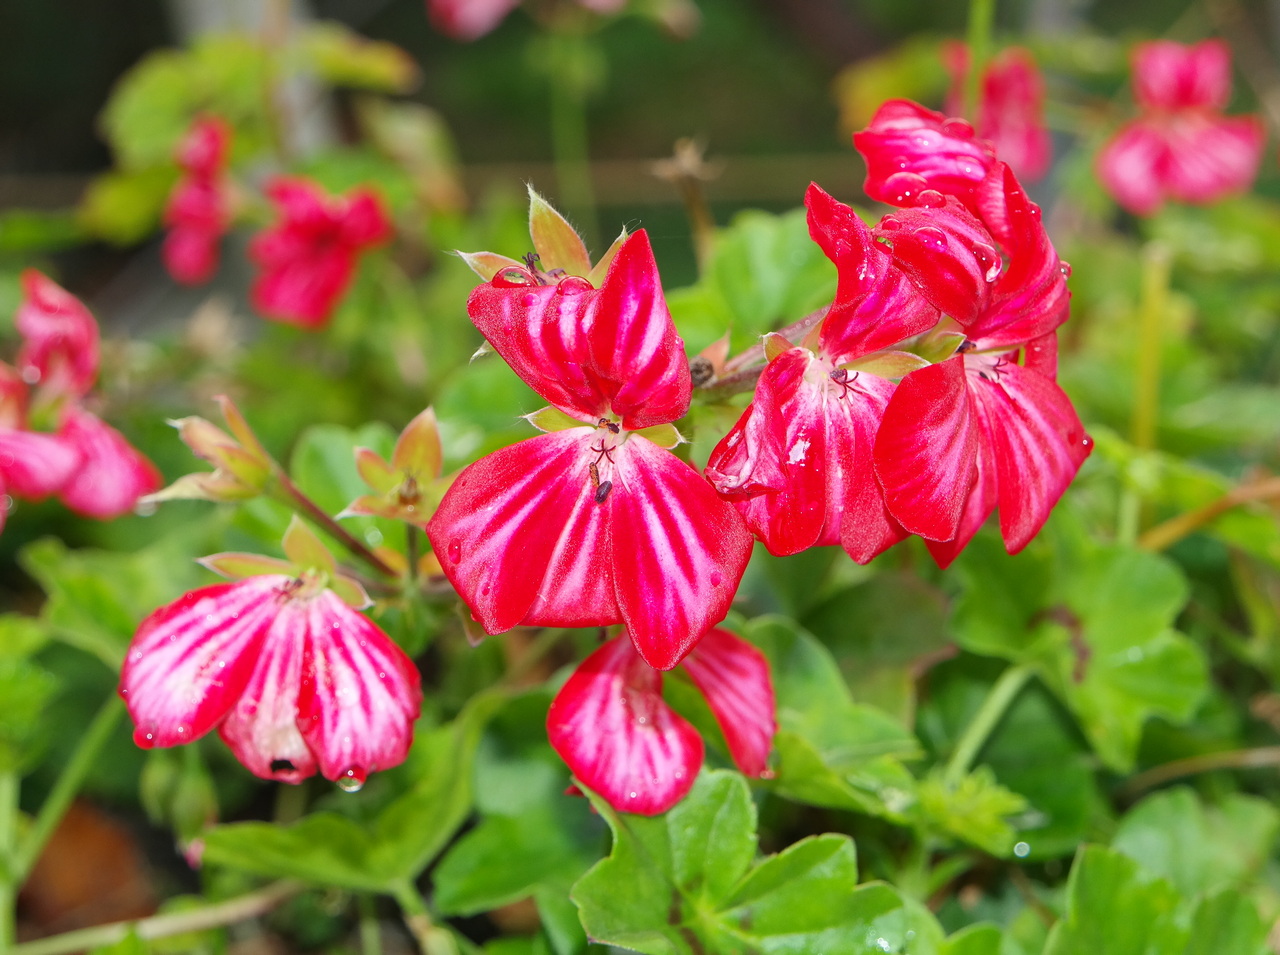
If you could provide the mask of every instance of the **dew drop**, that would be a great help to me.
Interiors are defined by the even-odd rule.
[[[532,293],[527,293],[521,297],[521,305],[527,308],[532,308],[538,304],[538,296]]]
[[[492,279],[492,286],[499,288],[511,288],[535,286],[538,284],[536,279],[528,270],[513,266],[502,270]]]
[[[710,582],[713,587],[717,587],[721,585],[723,579],[721,573],[718,571],[713,571],[710,576]]]
[[[648,724],[648,718],[644,716],[638,716],[637,719],[637,724],[642,726]]]
[[[889,177],[885,182],[884,189],[891,203],[903,206],[915,205],[920,193],[928,188],[928,183],[922,176],[909,172],[898,172]]]
[[[975,134],[973,126],[964,119],[956,118],[952,118],[945,121],[941,126],[941,130],[944,135],[958,138],[969,139],[973,138]]]
[[[587,279],[577,276],[567,276],[557,284],[556,289],[558,294],[566,296],[575,296],[588,291],[592,291],[593,287]]]
[[[1072,274],[1072,268],[1070,264],[1064,261],[1060,261],[1059,270],[1064,278],[1070,278]]]
[[[984,243],[974,243],[972,251],[979,265],[984,271],[984,278],[986,282],[991,283],[999,276],[1002,265],[1001,258],[994,248]]]
[[[338,786],[345,791],[353,793],[359,791],[363,786],[367,778],[367,774],[362,767],[352,766],[345,770],[340,776],[337,781]]]
[[[893,232],[902,228],[902,223],[894,216],[891,214],[883,217],[878,224],[877,229],[882,232]]]
[[[628,799],[636,799],[638,795],[636,791],[632,791],[628,793]]]
[[[917,204],[924,207],[937,209],[945,206],[946,202],[945,196],[937,190],[931,189],[924,189],[919,194],[917,198]]]
[[[0,512],[7,512],[13,509],[14,503],[14,498],[7,494],[0,495]]]
[[[1031,850],[1030,846],[1027,842],[1019,841],[1014,845],[1013,850],[1015,855],[1020,858],[1024,858],[1028,856]]]
[[[946,234],[940,229],[930,226],[924,226],[915,231],[914,236],[920,241],[940,251],[945,251],[947,244]]]
[[[461,540],[455,539],[448,544],[447,553],[450,560],[455,563],[459,562],[461,558]]]
[[[491,587],[487,584],[482,587],[480,592],[482,597],[487,596],[490,592]]]

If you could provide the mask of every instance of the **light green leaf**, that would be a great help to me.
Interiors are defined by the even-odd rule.
[[[952,786],[947,782],[942,771],[935,768],[919,785],[919,803],[927,822],[953,838],[973,844],[993,855],[1008,857],[1012,852],[1017,833],[1009,818],[1024,812],[1029,807],[1026,799],[998,784],[989,766],[981,766]]]

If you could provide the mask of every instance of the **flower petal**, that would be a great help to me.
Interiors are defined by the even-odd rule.
[[[777,728],[775,698],[767,659],[755,646],[725,630],[713,627],[683,661],[683,668],[703,694],[724,736],[734,762],[744,774],[759,777],[767,774],[768,757]]]
[[[1150,41],[1138,44],[1132,55],[1134,99],[1145,109],[1178,110],[1199,107],[1214,109],[1223,109],[1229,100],[1231,82],[1230,49],[1223,41],[1211,39],[1190,46],[1167,40]]]
[[[56,435],[0,427],[0,475],[9,493],[21,498],[38,499],[57,492],[63,488],[81,461],[80,451]]]
[[[1002,367],[998,375],[985,378],[968,375],[970,389],[982,418],[998,489],[1001,531],[1009,553],[1017,553],[1034,537],[1094,446],[1067,396],[1056,384],[1033,371],[1009,362]]]
[[[402,650],[372,621],[347,606],[332,591],[324,590],[308,604],[308,639],[304,648],[301,670],[301,689],[297,701],[297,723],[306,742],[318,759],[321,774],[349,788],[357,788],[370,772],[400,764],[406,756],[412,739],[412,726],[419,713],[421,697],[419,672]]]
[[[893,517],[908,531],[932,540],[950,540],[958,534],[966,501],[975,478],[975,465],[980,443],[980,431],[967,393],[963,356],[958,356],[912,373],[901,381],[887,405],[874,445],[875,470],[884,489],[886,506]]]
[[[889,347],[931,328],[938,321],[938,309],[926,300],[898,266],[884,244],[875,241],[872,231],[851,207],[838,202],[815,184],[811,184],[805,197],[810,235],[839,270],[836,296],[823,323],[821,338],[822,355],[836,364]]]
[[[96,379],[99,361],[99,330],[95,320],[87,308],[74,296],[35,269],[27,269],[20,275],[24,298],[15,315],[14,324],[24,341],[17,358],[17,366],[26,382],[37,383],[59,394],[81,396],[88,392]]]
[[[1100,151],[1095,162],[1095,173],[1106,191],[1123,207],[1136,215],[1145,216],[1153,214],[1164,201],[1163,183],[1159,174],[1168,148],[1163,135],[1145,120],[1136,120],[1124,126]]]
[[[1266,135],[1262,124],[1256,117],[1224,117],[1193,112],[1179,115],[1169,126],[1167,145],[1162,172],[1163,183],[1171,197],[1185,202],[1201,204],[1214,202],[1228,195],[1246,191],[1255,179],[1262,156]]]
[[[956,536],[948,541],[925,540],[926,546],[941,569],[946,569],[964,549],[995,510],[998,500],[995,470],[989,463],[984,463],[983,455],[979,455],[977,462],[977,476],[966,500],[962,517]]]
[[[60,438],[79,453],[80,464],[59,492],[59,497],[69,508],[83,515],[105,520],[120,516],[132,510],[141,496],[158,490],[163,482],[155,466],[128,443],[120,433],[90,413],[71,406],[65,414],[59,433]]]
[[[200,588],[153,612],[139,627],[126,654],[121,676],[120,692],[135,723],[135,743],[144,748],[182,744],[202,736],[223,719],[244,692],[253,673],[261,645],[279,611],[280,592],[292,579],[283,575],[262,576]]]
[[[658,815],[675,805],[690,790],[703,760],[703,742],[695,729],[664,702],[661,695],[662,675],[644,663],[625,634],[606,643],[581,664],[553,700],[546,720],[550,743],[578,779],[620,811],[649,815]]]
[[[426,529],[446,575],[488,633],[501,633],[521,623],[578,625],[614,623],[622,619],[610,586],[610,547],[603,525],[604,510],[596,504],[588,469],[594,458],[591,429],[579,428],[540,435],[494,453],[469,466],[456,478]],[[540,604],[535,618],[529,615],[536,601]],[[559,580],[548,571],[554,567]]]
[[[634,436],[618,448],[609,498],[613,554],[613,579],[618,605],[638,650],[648,664],[662,670],[675,666],[710,627],[725,617],[750,557],[753,539],[742,519],[692,467],[642,437]]]

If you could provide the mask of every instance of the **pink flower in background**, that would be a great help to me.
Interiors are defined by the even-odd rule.
[[[1138,215],[1152,215],[1168,199],[1197,204],[1211,203],[1233,193],[1247,191],[1256,175],[1265,141],[1265,129],[1257,116],[1229,117],[1220,112],[1230,97],[1230,51],[1224,42],[1212,40],[1189,46],[1165,40],[1139,44],[1133,55],[1133,87],[1141,115],[1121,128],[1099,153],[1095,169],[1102,184],[1121,206]]]
[[[307,577],[267,574],[198,589],[155,611],[139,626],[124,662],[119,690],[136,725],[134,740],[143,749],[189,743],[215,728],[248,770],[263,778],[295,783],[317,772],[349,789],[359,788],[370,772],[398,765],[407,754],[421,698],[419,673],[409,659],[382,630],[328,589]]]
[[[751,537],[741,518],[694,469],[669,451],[681,438],[670,424],[687,412],[692,389],[687,360],[667,308],[647,235],[640,230],[622,244],[599,290],[575,275],[550,285],[528,270],[509,267],[473,292],[467,308],[477,327],[523,380],[554,405],[529,418],[547,433],[490,454],[461,472],[426,529],[445,573],[487,633],[496,634],[518,625],[579,626],[625,623],[640,654],[658,669],[671,669],[727,611],[750,555]]]
[[[130,445],[119,432],[94,415],[76,406],[65,409],[58,435],[64,447],[78,455],[78,464],[58,491],[60,500],[72,510],[82,515],[102,520],[111,519],[132,511],[140,497],[157,491],[163,483],[160,473],[150,461]]]
[[[23,298],[13,321],[23,340],[17,359],[17,367],[24,381],[57,398],[83,396],[91,389],[97,377],[99,361],[99,333],[97,323],[87,308],[74,296],[35,269],[26,269],[21,276]]]
[[[359,253],[388,239],[392,227],[377,196],[370,190],[361,188],[339,197],[328,197],[317,185],[300,178],[277,178],[266,190],[280,213],[279,221],[253,238],[248,255],[261,270],[251,290],[252,304],[268,318],[315,330],[325,325],[352,280]]]
[[[1028,200],[1009,168],[1000,163],[976,192],[979,209],[1008,260],[984,312],[964,327],[964,338],[953,358],[915,370],[902,379],[887,406],[874,446],[875,464],[890,514],[908,530],[925,538],[940,565],[948,565],[997,506],[1006,549],[1015,554],[1033,538],[1093,447],[1067,396],[1055,383],[1053,335],[1067,316],[1069,300],[1064,268],[1044,231],[1038,208]]]
[[[55,436],[28,430],[26,426],[27,387],[15,369],[0,362],[0,502],[7,496],[37,500],[58,492],[65,484],[79,462],[79,455]],[[8,510],[5,502],[0,504],[0,530],[4,526]]]
[[[991,143],[997,156],[1012,167],[1021,180],[1030,182],[1040,179],[1048,170],[1052,157],[1052,144],[1044,119],[1044,83],[1031,52],[1021,47],[1008,47],[995,56],[983,71],[980,101],[975,125],[977,135]],[[966,45],[959,42],[943,43],[942,55],[953,82],[945,106],[948,113],[957,117],[963,113],[963,93],[969,69],[969,57]]]
[[[520,5],[521,0],[427,0],[428,15],[435,28],[457,40],[470,41],[480,38],[495,29],[511,11]],[[577,0],[581,7],[603,15],[616,13],[626,5],[627,0]]]
[[[607,642],[580,665],[555,697],[547,717],[548,737],[577,779],[618,810],[652,816],[666,811],[683,798],[692,785],[703,762],[704,744],[694,727],[669,707],[662,698],[662,673],[645,664],[625,634]],[[712,628],[683,661],[682,667],[706,700],[726,740],[732,760],[744,774],[759,777],[767,774],[767,761],[776,729],[774,696],[767,659],[755,647],[721,628]]]
[[[184,174],[170,195],[163,220],[169,229],[162,246],[162,257],[166,267],[175,280],[188,284],[200,284],[212,277],[219,263],[219,244],[228,227],[230,219],[229,203],[224,175],[229,151],[231,127],[217,117],[206,117],[196,121],[178,146],[176,159]]]

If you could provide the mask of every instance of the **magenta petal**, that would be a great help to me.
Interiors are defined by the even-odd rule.
[[[1162,172],[1163,184],[1171,197],[1190,203],[1210,203],[1228,195],[1246,191],[1256,178],[1265,142],[1265,131],[1260,121],[1253,117],[1225,117],[1197,112],[1178,115],[1167,127],[1167,145]]]
[[[837,201],[815,184],[811,184],[805,197],[810,235],[839,270],[836,296],[824,320],[821,335],[822,353],[835,364],[893,345],[930,329],[938,320],[938,309],[925,299],[903,271],[898,268],[886,247],[875,240],[872,233],[852,208]]]
[[[127,652],[121,675],[120,692],[135,723],[134,742],[143,747],[182,745],[205,734],[225,716],[243,693],[254,671],[260,647],[279,610],[279,592],[291,579],[280,575],[267,575],[198,589],[153,612],[139,627]]]
[[[316,773],[316,759],[299,730],[298,700],[302,683],[303,659],[310,628],[306,603],[302,600],[280,599],[273,605],[274,615],[259,648],[251,677],[219,728],[220,735],[239,761],[254,774],[262,778],[297,782]]]
[[[585,279],[572,276],[550,286],[514,283],[503,273],[472,291],[467,310],[478,329],[527,384],[550,402],[587,422],[614,413],[629,431],[676,420],[688,410],[692,387],[686,357],[665,302],[647,234],[642,230],[629,237],[616,254],[600,290],[592,289]]]
[[[639,652],[648,664],[662,670],[674,667],[713,624],[724,618],[751,554],[752,538],[743,520],[691,466],[641,436],[634,436],[619,447],[610,497],[615,589],[621,612]]]
[[[734,762],[744,774],[758,777],[766,774],[768,757],[776,729],[776,708],[768,661],[757,648],[726,630],[713,627],[683,661],[685,670],[704,696],[723,733]]]
[[[21,498],[38,499],[57,492],[63,488],[81,461],[80,451],[57,436],[36,432],[0,427],[0,476],[9,493]]]
[[[18,355],[17,365],[27,383],[37,383],[56,394],[79,397],[88,392],[96,379],[99,361],[99,330],[95,320],[87,308],[74,296],[35,269],[26,269],[21,276],[23,299],[14,317],[14,324],[24,341]]]
[[[1134,214],[1144,216],[1154,213],[1161,206],[1164,196],[1159,174],[1168,148],[1163,135],[1142,119],[1124,126],[1102,149],[1095,162],[1095,171],[1102,185],[1119,204]]]
[[[625,634],[606,643],[581,664],[553,700],[546,720],[550,743],[578,779],[618,810],[652,816],[673,807],[691,788],[703,759],[703,742],[692,726],[668,707],[661,697],[661,674],[644,663]]]
[[[141,496],[158,490],[162,483],[159,473],[153,464],[129,444],[119,432],[88,412],[72,407],[66,412],[59,434],[60,439],[79,453],[80,464],[59,491],[60,499],[71,509],[83,515],[100,519],[110,519],[130,512]]]
[[[710,453],[704,473],[718,492],[727,499],[737,502],[781,490],[787,485],[783,462],[786,425],[777,405],[774,389],[757,384],[754,396],[740,418]]]
[[[419,714],[421,697],[419,673],[407,656],[379,627],[326,590],[317,595],[307,606],[309,634],[302,660],[301,691],[297,699],[297,723],[308,746],[317,756],[321,773],[327,778],[349,786],[361,785],[369,772],[397,765],[404,760],[411,742],[413,722]]]
[[[1144,108],[1177,110],[1198,107],[1220,109],[1226,106],[1230,96],[1230,49],[1222,40],[1207,40],[1191,46],[1167,40],[1140,43],[1133,52],[1133,83],[1135,100]]]
[[[444,572],[487,632],[497,634],[522,623],[577,625],[614,623],[622,619],[609,587],[611,570],[609,542],[590,477],[592,430],[574,428],[535,437],[496,452],[467,467],[453,483],[426,529]],[[537,599],[540,610],[535,620],[529,613]],[[559,580],[549,576],[548,570],[555,565]]]
[[[829,438],[828,445],[828,523],[838,530],[838,542],[855,562],[864,564],[908,535],[888,511],[874,465],[874,443],[886,409],[895,390],[893,382],[862,372],[839,399],[828,401]]]
[[[519,4],[520,0],[428,0],[428,11],[433,27],[458,40],[469,41],[474,40],[490,32]]]
[[[980,410],[990,448],[998,487],[1001,530],[1009,553],[1017,553],[1034,537],[1092,449],[1092,444],[1066,394],[1054,383],[1035,372],[1009,362],[990,378],[969,377],[971,391]]]
[[[951,540],[958,533],[967,497],[975,479],[975,463],[981,441],[965,382],[964,358],[956,356],[947,361],[914,371],[901,381],[888,404],[875,440],[874,456],[876,472],[883,487],[888,511],[906,530],[932,540]]]
[[[939,567],[945,570],[964,549],[995,510],[998,502],[995,469],[989,464],[984,466],[981,454],[977,463],[977,476],[966,501],[960,525],[955,537],[947,541],[926,540],[925,544]]]

